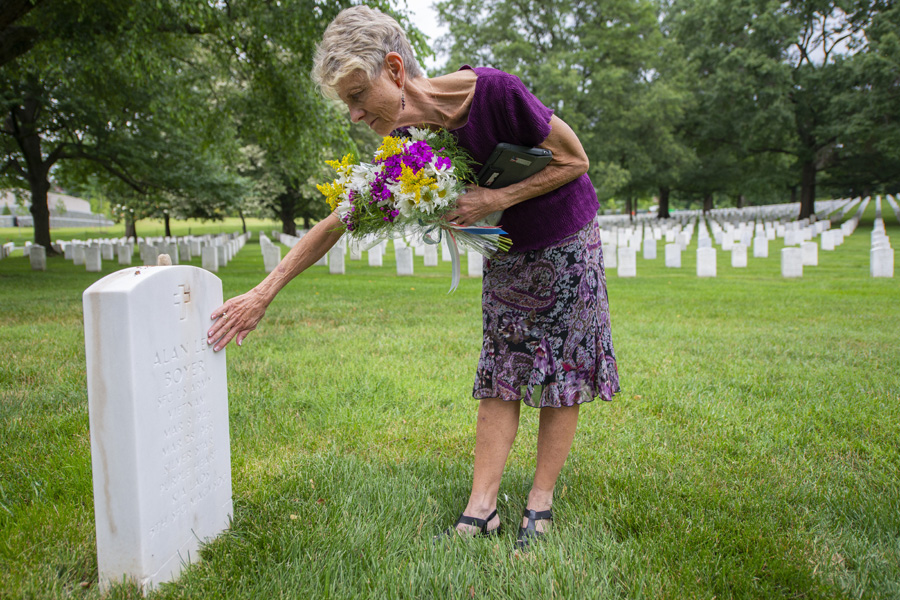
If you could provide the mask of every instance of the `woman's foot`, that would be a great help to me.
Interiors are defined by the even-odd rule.
[[[527,550],[530,544],[539,539],[545,534],[545,523],[552,522],[553,517],[551,508],[541,511],[525,508],[523,515],[523,523],[518,532],[516,543],[516,549]]]
[[[496,509],[487,514],[484,518],[463,513],[457,520],[454,525],[435,538],[435,540],[448,537],[455,534],[472,537],[485,537],[499,535],[501,531],[501,522]]]

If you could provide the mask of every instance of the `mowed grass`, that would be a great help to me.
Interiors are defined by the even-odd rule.
[[[452,523],[465,504],[470,485],[476,404],[470,393],[480,346],[480,280],[467,279],[449,296],[449,266],[427,269],[417,257],[415,278],[398,278],[391,253],[381,269],[348,260],[344,277],[315,266],[284,290],[242,349],[229,348],[229,403],[235,515],[231,529],[203,549],[202,561],[187,568],[178,582],[156,589],[152,598],[898,598],[900,590],[900,280],[868,277],[872,205],[856,233],[794,281],[780,278],[780,241],[770,244],[770,259],[749,259],[748,269],[731,269],[729,252],[718,251],[718,278],[696,278],[693,241],[680,269],[665,269],[661,243],[656,261],[638,260],[638,278],[621,280],[610,268],[608,286],[622,391],[613,402],[584,406],[573,450],[557,486],[555,532],[531,553],[518,554],[511,548],[533,472],[538,413],[523,406],[523,419],[501,488],[499,508],[507,532],[498,539],[455,540],[435,547],[431,537]],[[0,586],[0,596],[11,598],[99,598],[94,531],[81,292],[99,277],[54,256],[46,272],[31,272],[24,258],[0,260]],[[220,273],[227,297],[244,292],[264,276],[260,249],[254,240]],[[110,598],[138,598],[134,585],[115,585]],[[888,235],[900,240],[900,226],[885,205]],[[105,261],[105,274],[119,269]]]

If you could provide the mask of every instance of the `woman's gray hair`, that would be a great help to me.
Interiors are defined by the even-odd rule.
[[[359,5],[342,10],[325,30],[322,41],[317,45],[311,77],[326,96],[337,99],[336,86],[342,78],[359,69],[363,70],[371,80],[377,77],[384,65],[384,59],[389,52],[396,52],[401,56],[408,78],[415,78],[423,75],[404,31],[394,18],[370,7]]]

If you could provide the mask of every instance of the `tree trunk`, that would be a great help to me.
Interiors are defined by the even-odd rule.
[[[278,198],[278,215],[282,223],[282,232],[292,236],[296,236],[297,232],[296,224],[294,220],[295,207],[296,203],[295,199],[291,193],[283,193]]]
[[[659,191],[658,214],[657,212],[658,219],[666,219],[670,218],[669,205],[670,188],[664,186],[660,186]]]
[[[135,244],[137,244],[136,223],[135,219],[131,216],[126,216],[125,221],[125,238],[132,238]]]
[[[745,198],[743,194],[739,194],[737,197],[736,202],[736,208],[740,209],[744,208],[745,204]]]
[[[170,216],[167,211],[164,213],[165,233],[164,235],[167,237],[171,237],[170,220]]]
[[[48,204],[48,193],[50,188],[50,184],[46,177],[40,177],[32,178],[29,173],[29,181],[31,190],[31,204],[30,211],[33,217],[34,227],[34,243],[44,246],[48,255],[56,254],[52,247],[51,240],[49,219],[50,215]]]
[[[303,225],[304,229],[308,230],[311,229],[311,219],[309,215],[305,215],[301,218],[303,218]]]
[[[633,222],[634,220],[633,201],[631,197],[626,198],[626,211],[628,214],[630,222]]]
[[[242,233],[245,234],[247,233],[247,228],[245,218],[242,210],[238,209],[239,216],[242,222]]]
[[[704,214],[709,213],[713,208],[713,194],[708,194],[704,197],[703,206],[703,210]]]
[[[24,174],[28,180],[31,194],[31,205],[30,209],[34,222],[34,243],[44,246],[48,255],[56,254],[51,245],[48,198],[48,193],[50,188],[49,173],[52,163],[44,161],[41,146],[41,139],[38,133],[35,120],[40,106],[38,101],[27,97],[22,106],[13,109],[9,121],[26,164]]]
[[[799,219],[803,219],[811,217],[815,212],[816,178],[816,163],[812,160],[808,160],[802,164],[801,179],[800,208]]]

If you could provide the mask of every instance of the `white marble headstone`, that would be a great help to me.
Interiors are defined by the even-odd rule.
[[[802,277],[803,271],[803,259],[801,247],[784,247],[781,252],[781,261],[782,277],[789,278]]]
[[[888,246],[886,247],[872,248],[870,251],[870,275],[873,277],[881,277],[894,278],[894,250]]]
[[[673,243],[667,243],[665,246],[665,266],[672,268],[681,268],[681,248],[679,244]]]
[[[413,250],[414,249],[397,244],[395,247],[395,251],[397,274],[402,276],[413,275],[414,273],[413,260]]]
[[[100,246],[92,246],[84,248],[84,263],[87,272],[99,272],[102,270],[101,251]]]
[[[731,254],[731,264],[733,268],[746,268],[748,264],[747,250],[747,246],[740,242],[735,242],[732,247]]]
[[[217,246],[204,246],[201,251],[201,260],[202,268],[213,273],[216,273],[218,269],[218,261],[219,251]]]
[[[620,246],[618,249],[617,263],[617,275],[620,277],[636,277],[636,249],[630,246]]]
[[[611,243],[604,246],[603,249],[604,265],[606,269],[618,268],[618,257],[617,246],[615,243]]]
[[[653,237],[645,237],[643,244],[643,258],[646,260],[655,260],[657,257],[657,248],[656,239]]]
[[[757,258],[768,258],[768,238],[763,235],[755,237],[753,243],[753,256]]]
[[[42,271],[46,270],[46,247],[39,245],[32,245],[30,249],[29,256],[31,268],[33,270],[37,270]]]
[[[214,353],[205,338],[211,312],[222,303],[222,282],[208,271],[188,266],[125,268],[98,281],[83,293],[92,467],[99,575],[102,590],[126,577],[135,581],[145,590],[178,577],[183,565],[197,559],[198,544],[219,534],[228,526],[232,509],[225,351]]]
[[[803,241],[801,245],[802,258],[804,266],[818,266],[818,244],[813,241]]]
[[[266,273],[270,273],[277,267],[281,260],[281,249],[279,246],[270,243],[265,246],[262,251],[264,264],[264,269]]]
[[[75,243],[73,250],[73,265],[84,265],[86,260],[85,253],[85,247],[80,243]]]
[[[383,256],[382,247],[379,245],[373,247],[368,250],[368,265],[371,267],[379,267],[383,266]]]
[[[697,264],[696,268],[698,277],[717,277],[717,268],[716,249],[710,247],[708,248],[698,248],[697,253]]]
[[[339,244],[335,244],[328,252],[329,274],[345,274],[345,252],[343,247]]]
[[[483,255],[476,251],[470,249],[467,253],[468,269],[468,276],[480,278],[483,277],[483,264],[484,260]]]
[[[118,264],[124,266],[131,265],[133,257],[133,251],[132,247],[128,244],[122,244],[117,247],[117,252]]]
[[[424,249],[424,267],[434,267],[438,266],[439,261],[438,252],[438,246],[435,244],[425,244]]]

